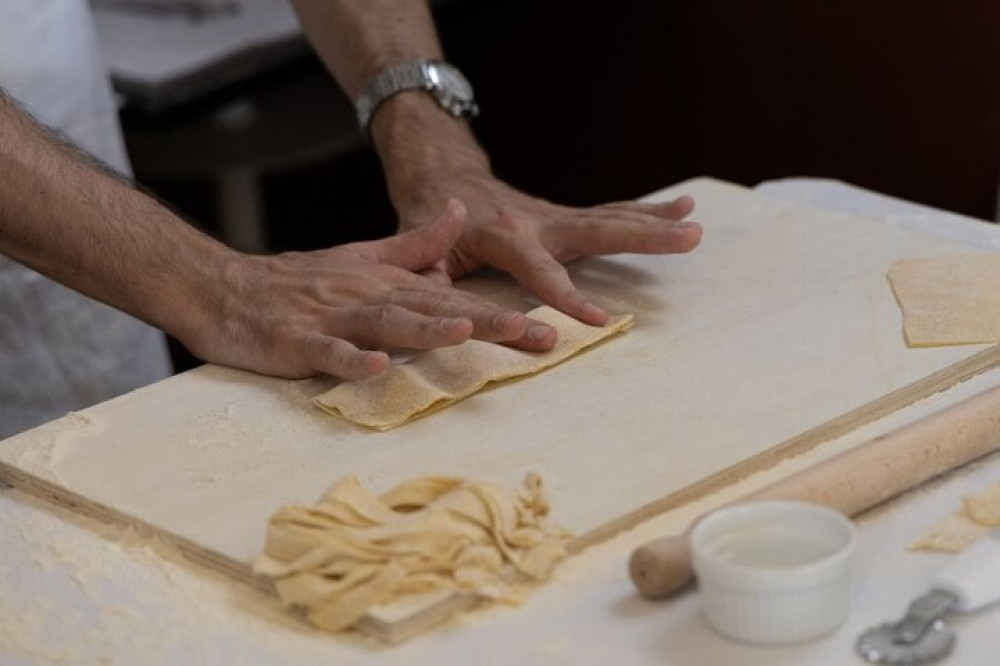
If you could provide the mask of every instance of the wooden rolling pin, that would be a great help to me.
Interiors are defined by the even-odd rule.
[[[757,500],[797,500],[825,505],[853,516],[947,471],[1000,449],[1000,386],[967,399],[863,444],[748,495],[737,502]],[[630,560],[630,574],[639,592],[648,598],[667,597],[693,580],[688,539],[689,530],[683,534],[650,542],[636,549]]]

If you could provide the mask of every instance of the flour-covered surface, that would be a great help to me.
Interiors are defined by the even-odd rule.
[[[888,504],[862,522],[851,615],[842,629],[814,643],[768,649],[729,642],[710,631],[700,617],[697,597],[690,592],[667,604],[639,599],[627,579],[626,560],[635,545],[681,530],[698,512],[753,488],[753,479],[705,502],[649,520],[637,529],[571,558],[556,570],[554,578],[523,607],[474,613],[402,646],[384,649],[359,638],[321,635],[277,608],[277,602],[198,569],[164,560],[149,547],[124,545],[97,535],[94,525],[10,491],[0,493],[0,664],[204,664],[235,663],[289,665],[326,663],[365,664],[653,664],[838,665],[856,663],[851,651],[855,636],[870,625],[897,618],[947,556],[905,552],[905,548],[925,528],[928,516],[946,515],[960,499],[998,479],[1000,461],[995,457]],[[994,234],[976,223],[821,180],[768,184],[767,194],[786,193],[815,205],[851,204],[856,213],[891,217],[894,224],[914,218],[927,228],[946,216],[945,229],[959,229],[969,238],[991,242]],[[989,611],[959,620],[960,639],[952,661],[957,664],[993,663],[997,615]],[[212,478],[241,473],[219,468],[202,477],[189,469],[184,489],[221,482]],[[987,375],[960,387],[966,395],[988,388],[996,378]],[[205,456],[214,451],[208,440],[190,444]],[[235,428],[221,412],[215,422],[218,428]],[[47,454],[26,453],[44,469]],[[68,451],[55,447],[51,452],[56,459]],[[242,439],[253,447],[252,433]],[[878,434],[868,428],[858,436]]]
[[[742,187],[699,178],[656,194],[660,199],[690,192],[698,201],[696,218],[706,225],[705,240],[696,252],[680,256],[625,255],[574,264],[572,272],[579,285],[611,313],[636,313],[631,331],[530,379],[480,392],[438,414],[381,434],[323,414],[310,400],[332,387],[329,380],[287,381],[219,367],[201,367],[4,441],[0,447],[0,461],[222,556],[235,566],[248,567],[263,542],[266,519],[278,506],[314,500],[336,479],[350,473],[377,492],[413,476],[455,475],[512,485],[534,470],[545,478],[556,521],[584,540],[593,532],[605,536],[637,509],[732,469],[772,463],[771,448],[975,354],[977,347],[908,349],[903,342],[899,311],[884,275],[895,258],[949,249],[945,240],[860,218],[826,212],[756,195]],[[529,309],[525,292],[492,274],[470,284]]]
[[[271,660],[329,658],[332,646],[311,641],[310,633],[298,620],[280,608],[276,600],[249,587],[190,564],[162,542],[141,537],[133,531],[100,524],[9,489],[0,493],[0,541],[3,545],[0,561],[0,664],[93,664],[256,663],[259,656]],[[247,644],[247,636],[253,636],[253,646]]]
[[[887,505],[862,522],[851,615],[844,627],[816,642],[773,649],[729,642],[711,631],[700,617],[698,597],[691,591],[670,602],[649,602],[637,596],[628,580],[625,563],[632,549],[647,540],[679,531],[699,513],[765,483],[768,477],[747,481],[707,501],[661,516],[608,542],[585,551],[557,567],[553,580],[517,609],[495,607],[467,614],[424,636],[388,649],[358,635],[329,636],[280,609],[275,599],[176,559],[163,545],[82,519],[11,490],[0,492],[0,664],[241,664],[294,666],[312,664],[571,664],[702,665],[737,662],[748,666],[813,664],[823,666],[853,663],[850,650],[857,633],[872,624],[896,617],[946,557],[904,552],[906,546],[925,526],[927,516],[947,511],[961,495],[977,489],[1000,474],[1000,458],[994,457]],[[995,648],[995,618],[987,612],[963,621],[956,663],[987,663]]]
[[[495,606],[468,613],[413,641],[388,648],[355,634],[333,636],[309,628],[305,620],[281,610],[276,599],[181,560],[170,548],[130,532],[96,523],[12,490],[0,491],[0,664],[239,664],[301,666],[323,663],[375,665],[442,664],[555,664],[580,665],[617,663],[690,666],[735,663],[751,666],[812,664],[830,666],[852,663],[850,650],[857,633],[872,624],[895,618],[946,557],[936,554],[905,552],[906,547],[926,526],[927,517],[947,513],[961,497],[980,489],[1000,476],[1000,456],[995,456],[893,501],[862,520],[851,615],[843,628],[813,643],[768,649],[730,642],[713,633],[702,620],[698,598],[692,590],[669,602],[649,602],[636,595],[625,570],[632,549],[652,539],[680,532],[698,515],[825,458],[832,451],[813,451],[677,511],[670,512],[565,561],[555,571],[552,579],[519,608]],[[828,444],[833,451],[846,450],[924,414],[997,385],[1000,379],[994,372]],[[994,653],[995,622],[988,612],[963,621],[956,663],[974,663]]]

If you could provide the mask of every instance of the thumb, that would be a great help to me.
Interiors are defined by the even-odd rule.
[[[433,221],[410,231],[389,238],[374,242],[372,248],[378,262],[394,265],[416,273],[432,267],[445,259],[449,251],[461,235],[467,214],[467,208],[458,199],[450,199],[443,213]]]
[[[434,282],[443,286],[452,286],[452,280],[447,268],[447,260],[443,260],[435,263],[431,266],[420,271],[420,275],[429,279]]]

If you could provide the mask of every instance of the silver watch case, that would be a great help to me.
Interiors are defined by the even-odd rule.
[[[408,90],[422,89],[430,93],[442,108],[457,118],[471,118],[479,114],[479,108],[475,101],[473,89],[471,85],[458,69],[443,61],[422,60],[388,68],[376,76],[359,96],[355,103],[358,122],[363,134],[367,137],[372,116],[380,104],[395,94]]]

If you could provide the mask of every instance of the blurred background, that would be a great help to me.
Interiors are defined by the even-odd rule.
[[[834,178],[896,196],[988,220],[996,220],[1000,164],[1000,4],[990,0],[810,0],[616,0],[449,0],[432,3],[447,56],[473,81],[483,113],[473,124],[500,177],[535,195],[578,206],[637,197],[691,176],[709,175],[747,185],[774,178],[801,176]],[[169,3],[92,0],[103,50],[120,97],[123,126],[137,179],[201,226],[235,246],[256,252],[306,249],[389,234],[396,228],[377,160],[359,136],[351,106],[310,51],[285,0],[194,0]],[[180,370],[195,362],[174,344],[175,362]]]

